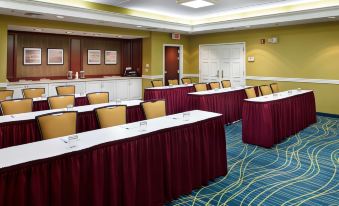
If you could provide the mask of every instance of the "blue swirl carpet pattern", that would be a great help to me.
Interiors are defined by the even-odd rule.
[[[304,130],[272,148],[268,149],[242,143],[241,130],[241,122],[226,127],[228,168],[228,172],[227,176],[219,178],[209,183],[209,185],[194,191],[189,195],[180,197],[167,205],[174,206],[204,206],[208,205],[213,206],[221,205],[226,206],[300,206],[335,206],[339,205],[339,173],[338,169],[339,163],[339,119],[335,118],[323,117],[318,116],[318,123],[312,125]]]

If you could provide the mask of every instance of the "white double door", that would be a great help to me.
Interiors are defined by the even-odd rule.
[[[233,87],[234,86],[245,86],[246,83],[245,78],[245,44],[241,43],[237,44],[228,44],[206,45],[200,45],[199,50],[199,74],[200,82],[217,82],[223,80],[230,80]]]

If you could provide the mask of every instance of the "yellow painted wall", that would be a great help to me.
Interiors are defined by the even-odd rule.
[[[191,46],[190,55],[191,69],[197,69],[199,65],[199,44],[231,43],[234,42],[245,42],[247,55],[256,57],[254,63],[246,63],[246,68],[247,76],[287,77],[296,78],[321,79],[339,79],[339,22],[332,22],[330,23],[321,23],[272,28],[216,33],[192,36],[190,40]],[[280,82],[281,88],[284,89],[298,88],[298,87],[315,90],[317,105],[317,111],[328,113],[339,114],[339,85],[327,84]],[[260,44],[260,38],[279,37],[279,44]],[[248,80],[247,83],[251,85],[258,85],[266,83],[265,81],[252,81]]]
[[[7,24],[4,23],[0,21],[0,82],[6,82],[7,68]]]

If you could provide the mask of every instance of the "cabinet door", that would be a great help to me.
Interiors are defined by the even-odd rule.
[[[79,94],[87,92],[86,91],[86,83],[84,82],[75,82],[73,83],[68,83],[65,85],[74,85],[75,87],[75,94]]]
[[[129,98],[130,100],[137,99],[142,99],[142,80],[140,79],[130,79],[129,82],[130,80],[129,94]]]
[[[86,93],[101,92],[102,90],[102,82],[100,81],[92,81],[90,82],[86,82]]]
[[[116,80],[116,99],[124,100],[128,100],[129,98],[129,80]]]
[[[102,91],[105,92],[109,92],[109,97],[110,101],[114,101],[116,99],[115,90],[115,81],[102,81]]]

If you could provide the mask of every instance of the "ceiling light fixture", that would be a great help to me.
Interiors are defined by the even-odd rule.
[[[135,26],[138,28],[139,28],[143,27],[140,25]]]
[[[177,0],[177,4],[181,4],[181,5],[193,8],[200,8],[214,5],[215,3],[214,1],[210,0]]]
[[[64,33],[68,34],[72,34],[74,32],[67,31]]]
[[[333,16],[331,16],[327,18],[331,19],[335,19],[337,17]]]
[[[57,15],[56,17],[60,19],[63,19],[65,17],[63,16]]]
[[[42,31],[42,29],[36,28],[32,29],[35,31]]]

